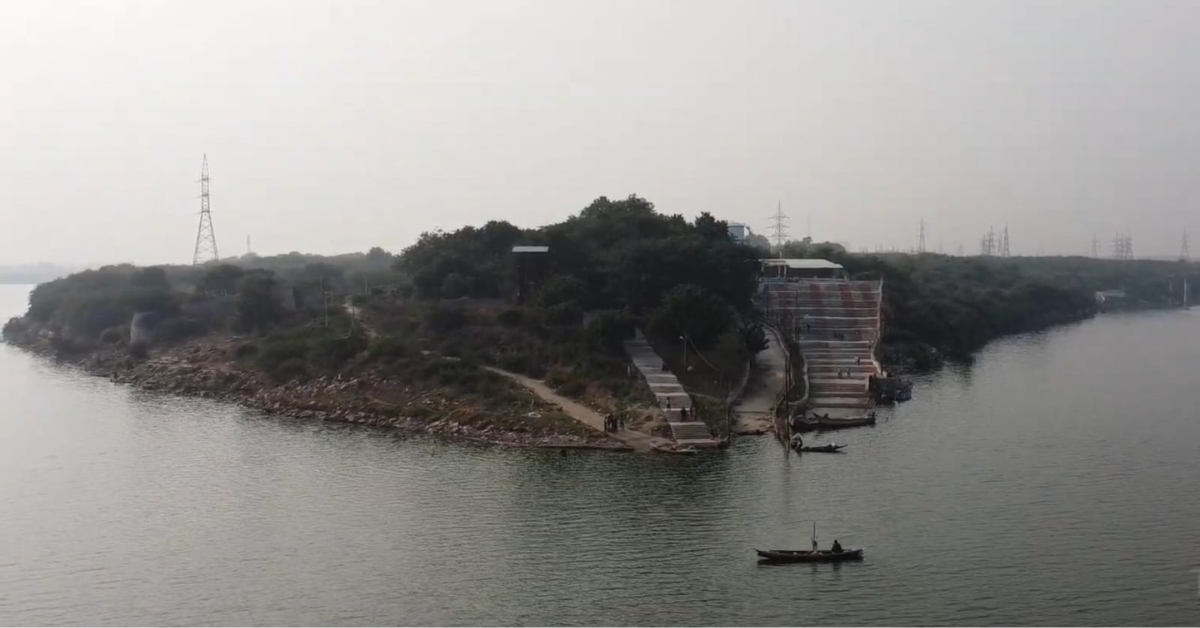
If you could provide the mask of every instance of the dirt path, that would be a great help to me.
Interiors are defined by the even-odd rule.
[[[776,399],[786,386],[786,357],[779,339],[771,329],[765,329],[768,342],[767,348],[756,356],[756,363],[754,374],[743,395],[734,407],[735,419],[734,432],[742,434],[763,433],[770,430],[774,423],[772,413]]]
[[[364,330],[369,339],[373,339],[377,337],[377,332],[364,321],[361,316],[361,309],[354,305],[351,297],[347,297],[344,303],[342,304],[343,308],[351,318],[360,328]]]
[[[484,366],[486,369],[515,381],[531,391],[543,400],[557,405],[569,416],[600,432],[604,432],[604,416],[592,409],[568,398],[561,396],[541,381],[493,367]],[[625,429],[611,435],[616,439],[632,447],[636,452],[650,452],[651,437],[641,432]]]

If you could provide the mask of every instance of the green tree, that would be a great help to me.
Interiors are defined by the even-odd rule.
[[[144,268],[135,273],[131,278],[131,284],[136,287],[161,290],[166,290],[170,287],[166,271],[163,267],[156,266]]]
[[[242,278],[238,293],[238,313],[243,327],[254,332],[262,333],[282,319],[285,312],[279,300],[278,293],[280,286],[279,282],[273,274],[257,271]]]
[[[711,347],[729,325],[732,319],[732,310],[725,300],[700,286],[688,284],[672,288],[662,300],[661,304],[651,315],[651,326],[655,333],[662,335],[685,335],[695,344],[700,347]]]
[[[247,272],[240,267],[230,264],[220,264],[207,269],[197,284],[198,292],[214,296],[233,294],[238,292],[240,282]]]
[[[741,326],[739,335],[742,349],[748,354],[753,356],[766,349],[769,345],[765,330],[761,324],[757,323],[752,323]]]

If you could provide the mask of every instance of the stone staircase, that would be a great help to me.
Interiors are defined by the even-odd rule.
[[[624,349],[655,395],[657,404],[667,421],[673,438],[681,446],[693,446],[699,448],[717,447],[721,442],[712,436],[707,425],[695,416],[691,397],[672,373],[663,371],[663,360],[653,349],[639,329],[634,339],[624,342]],[[686,409],[687,417],[683,417]]]
[[[875,405],[869,390],[869,378],[881,372],[874,358],[874,348],[880,333],[881,282],[814,279],[765,282],[764,294],[769,320],[796,340],[806,365],[808,380],[808,415],[827,415],[833,418],[851,418],[865,416]]]

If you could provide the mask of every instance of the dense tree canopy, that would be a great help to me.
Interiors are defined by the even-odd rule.
[[[680,217],[658,214],[651,203],[634,195],[616,202],[603,196],[566,221],[535,230],[522,230],[506,222],[490,222],[480,228],[468,227],[452,232],[427,233],[400,255],[396,268],[412,276],[419,296],[429,298],[481,297],[485,298],[508,297],[516,292],[516,261],[511,251],[516,244],[549,246],[547,264],[551,275],[543,282],[538,302],[556,306],[574,300],[582,310],[613,309],[644,315],[655,309],[669,290],[685,283],[701,288],[722,307],[746,310],[754,290],[758,251],[731,241],[726,223],[704,213],[692,224]]]

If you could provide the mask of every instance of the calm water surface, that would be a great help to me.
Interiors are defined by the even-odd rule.
[[[991,345],[971,368],[955,367],[919,380],[916,396],[876,427],[836,435],[851,445],[845,455],[788,456],[771,438],[743,438],[724,454],[688,458],[505,450],[395,437],[389,432],[274,419],[223,404],[148,394],[77,373],[3,345],[0,354],[0,624],[618,624],[1196,624],[1200,617],[1200,500],[1200,341],[1200,311],[1113,316]],[[868,549],[862,564],[758,567],[752,548],[806,546],[814,518],[824,546],[834,540]],[[0,286],[0,314],[22,312],[27,289]]]

